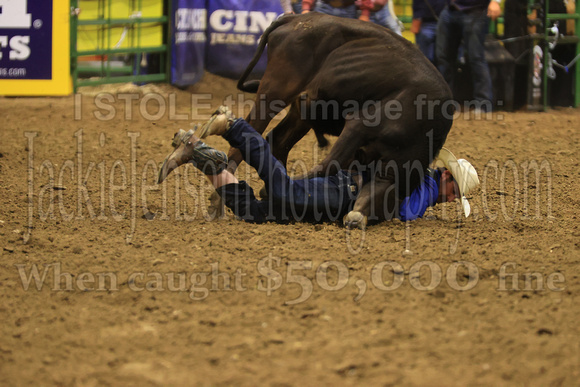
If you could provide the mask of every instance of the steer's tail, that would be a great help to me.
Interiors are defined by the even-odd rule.
[[[285,15],[273,22],[264,32],[261,38],[257,49],[254,56],[242,75],[239,80],[237,86],[238,89],[245,92],[256,93],[260,84],[260,80],[254,80],[246,81],[246,80],[259,60],[263,52],[268,41],[268,37],[270,33],[280,26],[286,24],[298,15]]]

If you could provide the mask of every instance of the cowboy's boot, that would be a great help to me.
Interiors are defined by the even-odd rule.
[[[175,149],[165,160],[159,172],[157,184],[159,184],[175,169],[181,165],[191,163],[207,175],[216,175],[222,172],[227,166],[228,159],[225,153],[217,150],[207,145],[194,135],[194,130],[185,131],[181,129],[175,135],[172,144]]]
[[[236,118],[233,114],[228,107],[222,105],[215,111],[207,122],[203,125],[198,134],[200,138],[204,138],[210,135],[223,135],[233,124],[236,120]]]

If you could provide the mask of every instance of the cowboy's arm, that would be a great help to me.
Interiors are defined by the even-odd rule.
[[[416,219],[422,217],[428,208],[435,204],[439,195],[439,188],[437,175],[434,177],[427,175],[424,180],[408,197],[404,198],[399,208],[399,218],[403,221]]]

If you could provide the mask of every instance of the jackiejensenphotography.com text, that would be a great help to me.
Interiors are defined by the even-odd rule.
[[[37,150],[43,146],[43,132],[24,132],[27,151],[27,182],[28,226],[23,238],[26,243],[38,222],[83,220],[95,222],[115,221],[127,223],[126,241],[130,243],[136,231],[137,220],[190,222],[197,221],[211,221],[226,216],[219,209],[208,207],[208,199],[214,190],[203,174],[190,164],[173,172],[173,177],[157,185],[157,178],[162,160],[145,159],[139,146],[140,132],[127,132],[128,147],[121,158],[105,158],[95,161],[90,153],[95,147],[87,148],[84,144],[88,137],[102,149],[107,147],[106,133],[86,134],[80,128],[72,138],[76,143],[76,154],[72,159],[38,159]],[[552,164],[547,160],[527,160],[517,163],[512,160],[492,160],[479,167],[481,190],[471,194],[472,204],[472,220],[478,222],[553,219],[552,206]],[[319,163],[323,157],[317,145],[313,144],[311,153],[313,161],[299,159],[291,161],[287,167],[291,174],[298,176],[308,172],[308,165]],[[430,209],[426,215],[440,219],[461,221],[461,207],[459,201],[456,207],[443,205]],[[388,174],[395,177],[397,184],[408,184],[408,175],[398,176],[399,166],[392,163],[374,163],[372,174]],[[251,180],[254,171],[248,164],[242,164],[236,172],[240,180]],[[319,221],[341,221],[337,214],[322,211]],[[286,220],[298,219],[303,210],[289,206]],[[425,171],[410,163],[402,168],[420,175]],[[368,220],[379,219],[382,214],[372,213]],[[128,195],[130,199],[121,204],[118,199]],[[360,251],[358,247],[352,251]]]

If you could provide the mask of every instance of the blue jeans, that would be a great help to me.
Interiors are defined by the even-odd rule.
[[[355,5],[348,6],[343,8],[336,8],[320,0],[317,0],[314,10],[318,12],[334,16],[342,17],[347,18],[357,18],[357,9]]]
[[[471,70],[474,93],[474,99],[480,103],[492,103],[492,83],[489,68],[484,55],[484,41],[488,30],[489,22],[487,15],[487,9],[474,10],[467,12],[463,12],[446,7],[440,14],[437,30],[436,53],[438,68],[449,85],[453,89],[453,80],[456,69],[457,51],[462,39]]]
[[[358,194],[358,188],[350,173],[345,171],[339,171],[336,175],[318,178],[294,180],[288,176],[285,167],[271,154],[269,143],[244,120],[238,119],[226,133],[223,137],[229,142],[231,146],[240,150],[245,161],[256,170],[263,181],[268,194],[268,201],[257,200],[252,189],[246,182],[242,181],[238,184],[227,184],[217,189],[226,206],[232,210],[235,215],[248,222],[255,223],[262,223],[268,221],[286,222],[291,220],[316,222],[323,221],[334,221],[341,218],[351,209]]]
[[[298,15],[301,14],[302,10],[302,1],[298,1],[294,3],[293,1],[292,6],[294,13]]]
[[[372,12],[370,16],[370,21],[376,24],[378,24],[387,28],[399,35],[402,35],[401,29],[399,24],[395,18],[391,15],[387,4],[382,9],[376,12]]]
[[[431,62],[435,64],[435,51],[437,28],[437,21],[431,21],[429,22],[422,22],[420,30],[415,36],[417,45],[420,50]]]

